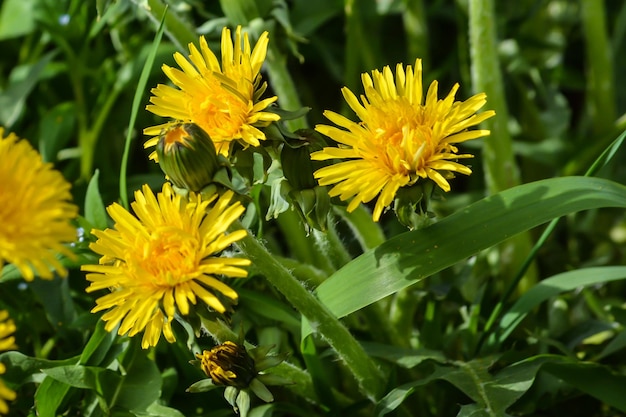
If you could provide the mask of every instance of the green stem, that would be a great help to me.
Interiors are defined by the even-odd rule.
[[[520,184],[520,173],[513,154],[512,141],[507,125],[509,118],[504,92],[503,82],[498,59],[495,23],[497,19],[494,7],[494,0],[469,0],[469,29],[471,66],[474,89],[486,93],[488,107],[496,111],[496,116],[482,122],[492,133],[484,138],[483,155],[485,177],[489,193],[494,194]],[[506,278],[500,281],[500,285],[510,284],[532,246],[530,233],[523,233],[512,238],[499,247],[501,270],[501,275]],[[536,267],[527,271],[523,285],[519,287],[520,291],[537,281]]]
[[[382,374],[372,359],[367,355],[362,347],[351,334],[347,328],[311,293],[286,269],[277,261],[273,257],[257,239],[249,234],[237,243],[243,252],[253,263],[256,269],[262,273],[310,323],[313,328],[322,336],[337,353],[357,380],[362,391],[370,400],[374,401],[380,397],[383,391],[384,385]],[[238,229],[244,228],[239,222],[233,226]]]
[[[297,260],[290,258],[274,255],[275,259],[279,262],[297,278],[301,282],[308,288],[315,288],[323,282],[329,275],[310,264],[300,262]]]
[[[615,122],[616,116],[615,83],[614,85],[613,62],[610,43],[607,34],[607,26],[605,16],[604,2],[596,0],[581,0],[581,19],[585,40],[588,75],[588,93],[593,119],[593,134],[602,134],[611,131]]]
[[[410,348],[411,333],[413,332],[413,320],[419,304],[416,299],[415,291],[413,285],[396,293],[393,298],[391,311],[390,312],[390,321],[397,334],[406,336],[397,343],[398,346]]]
[[[348,225],[352,231],[355,237],[360,244],[363,250],[366,251],[375,248],[385,242],[386,240],[385,236],[379,224],[372,220],[372,214],[364,205],[359,205],[353,212],[348,213],[345,207],[335,206],[333,208],[335,213],[339,215]]]
[[[199,38],[191,27],[188,22],[178,17],[175,13],[171,12],[165,14],[167,6],[162,0],[148,0],[145,10],[149,17],[157,24],[162,20],[162,16],[165,16],[165,32],[169,39],[176,45],[178,49],[182,51],[187,49],[186,46],[190,43],[197,43]]]
[[[496,116],[489,119],[482,124],[491,131],[491,135],[484,138],[483,157],[487,185],[490,195],[520,184],[520,178],[519,169],[514,160],[512,141],[507,125],[509,118],[504,93],[503,82],[498,59],[495,24],[496,20],[493,0],[469,0],[469,19],[470,51],[473,85],[475,92],[486,92],[488,108],[495,110]]]
[[[368,38],[367,33],[372,30],[366,28],[368,24],[363,17],[363,9],[367,6],[364,0],[344,0],[344,5],[346,24],[345,66],[344,84],[354,92],[360,83],[360,75],[363,69],[370,70],[376,69],[377,64],[376,53],[372,39]]]
[[[428,55],[428,30],[426,20],[426,15],[424,12],[424,5],[422,0],[403,0],[405,11],[402,15],[404,28],[406,36],[408,59],[410,63],[419,57],[427,64],[429,62]]]
[[[327,229],[325,232],[313,229],[312,234],[317,246],[325,258],[329,259],[335,271],[352,260],[352,258],[346,249],[337,233],[333,219],[329,218]]]

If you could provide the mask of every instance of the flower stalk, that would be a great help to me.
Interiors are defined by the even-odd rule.
[[[274,258],[256,238],[249,234],[236,244],[256,267],[286,298],[309,322],[315,331],[321,335],[338,354],[357,380],[362,391],[370,400],[374,401],[380,397],[384,389],[383,378],[381,371],[343,324],[310,292],[286,269],[278,262]],[[235,224],[234,228],[242,228],[242,224]]]

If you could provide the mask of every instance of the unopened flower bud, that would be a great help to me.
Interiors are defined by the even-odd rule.
[[[176,187],[198,192],[213,181],[213,176],[220,166],[214,143],[205,131],[193,123],[182,123],[173,126],[161,134],[156,150],[160,167]]]
[[[205,351],[201,354],[195,355],[201,362],[201,368],[209,378],[210,377],[215,385],[221,385],[232,386],[241,389],[247,388],[252,380],[257,376],[254,361],[243,346],[239,346],[233,342],[228,341],[223,344],[215,347],[209,351]]]

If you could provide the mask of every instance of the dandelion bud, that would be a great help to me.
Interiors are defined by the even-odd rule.
[[[257,374],[254,361],[244,347],[238,345],[233,342],[228,341],[223,344],[215,347],[209,351],[204,350],[203,354],[195,355],[201,362],[201,368],[209,378],[210,377],[215,385],[221,385],[232,386],[243,389],[248,387]]]
[[[224,344],[217,346],[210,350],[196,355],[202,369],[209,378],[195,383],[186,390],[190,392],[202,392],[207,391],[217,386],[225,386],[224,397],[237,413],[241,416],[247,416],[250,406],[250,393],[254,393],[257,397],[266,402],[271,402],[275,398],[265,385],[282,385],[294,383],[280,375],[272,373],[267,374],[262,371],[278,365],[286,359],[286,355],[269,354],[271,346],[253,348],[248,351],[244,346],[227,340]]]
[[[192,123],[182,123],[173,126],[160,135],[156,150],[160,167],[176,187],[198,192],[213,181],[213,177],[220,166],[215,146],[207,133],[198,126]]]

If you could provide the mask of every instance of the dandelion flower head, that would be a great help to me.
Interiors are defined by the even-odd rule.
[[[169,342],[176,341],[171,326],[176,314],[187,315],[190,311],[190,304],[196,304],[198,298],[214,311],[225,312],[224,300],[237,301],[238,294],[216,276],[245,277],[248,273],[240,267],[250,265],[249,260],[219,256],[222,251],[245,236],[247,232],[241,229],[226,235],[226,230],[245,210],[239,202],[232,203],[233,191],[228,191],[218,198],[217,194],[205,199],[198,194],[191,193],[186,197],[176,194],[168,182],[156,197],[147,185],[135,193],[135,201],[131,204],[135,216],[116,203],[106,209],[115,223],[114,229],[96,230],[91,232],[99,239],[90,245],[91,249],[102,256],[98,265],[83,265],[82,270],[88,271],[87,280],[91,282],[86,292],[110,289],[110,293],[98,298],[93,312],[108,310],[101,318],[106,322],[105,330],[111,331],[119,324],[118,334],[133,336],[143,331],[142,347],[156,346],[162,332]]]
[[[455,144],[489,135],[489,130],[466,130],[495,115],[494,111],[476,112],[487,102],[485,93],[477,94],[463,102],[453,100],[459,86],[455,84],[445,99],[438,99],[438,81],[432,81],[424,99],[423,95],[421,59],[415,62],[415,70],[409,65],[404,69],[401,63],[397,65],[395,76],[387,65],[382,71],[374,70],[371,75],[364,73],[362,79],[365,94],[358,97],[345,86],[342,90],[345,100],[361,121],[356,122],[329,110],[323,114],[337,126],[317,125],[316,130],[338,142],[339,147],[327,147],[311,154],[313,160],[340,159],[344,161],[318,169],[314,174],[320,185],[334,185],[328,193],[332,196],[339,196],[341,200],[351,199],[347,209],[352,212],[361,202],[366,203],[378,196],[372,218],[378,222],[384,208],[389,207],[400,188],[412,186],[420,179],[430,179],[446,192],[450,190],[448,180],[456,172],[469,175],[472,169],[455,161],[473,156],[468,154],[459,154]]]
[[[272,122],[281,119],[277,114],[265,111],[269,105],[277,100],[276,96],[260,99],[268,86],[262,79],[260,71],[265,58],[269,41],[267,32],[263,32],[252,50],[247,33],[242,33],[242,29],[239,25],[235,31],[234,43],[229,28],[223,28],[221,42],[221,65],[204,37],[200,37],[200,51],[193,43],[189,44],[190,53],[188,61],[181,53],[174,54],[174,59],[181,69],[173,68],[163,64],[163,71],[176,87],[161,84],[152,90],[151,104],[145,108],[158,116],[173,118],[174,121],[144,129],[144,134],[156,136],[144,143],[146,148],[157,145],[159,135],[173,123],[194,123],[200,126],[210,137],[215,144],[218,153],[227,156],[232,142],[236,140],[246,146],[259,146],[265,135],[259,128],[267,126]],[[159,161],[154,151],[149,158]]]
[[[27,140],[19,139],[13,132],[4,138],[4,129],[0,128],[0,190],[0,270],[5,262],[13,264],[27,281],[32,281],[36,275],[46,279],[53,279],[53,270],[64,276],[68,272],[54,255],[59,253],[72,258],[74,254],[63,244],[76,240],[76,229],[70,222],[78,215],[78,209],[71,201],[70,185],[59,171],[53,169],[52,164],[43,162],[40,156]]]

